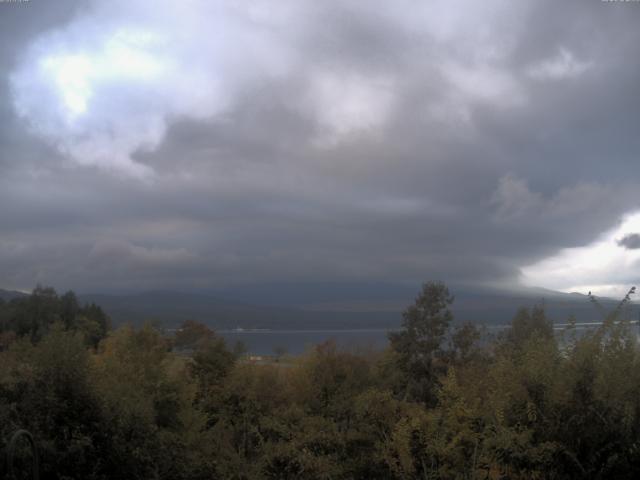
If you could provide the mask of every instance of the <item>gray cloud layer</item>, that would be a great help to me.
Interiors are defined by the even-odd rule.
[[[631,250],[640,249],[640,234],[635,233],[629,234],[618,240],[617,244],[623,248]]]
[[[584,245],[618,222],[622,214],[639,208],[640,97],[639,6],[632,3],[568,1],[505,2],[326,1],[168,2],[43,2],[34,0],[25,4],[0,4],[0,118],[0,267],[7,287],[28,288],[38,281],[81,290],[164,287],[205,288],[255,282],[356,281],[418,282],[430,278],[472,283],[517,281],[520,267],[568,247]]]

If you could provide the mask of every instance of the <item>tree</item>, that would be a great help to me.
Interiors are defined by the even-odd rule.
[[[124,326],[113,332],[100,346],[94,357],[95,390],[102,400],[107,429],[106,434],[111,442],[111,449],[103,455],[104,470],[109,473],[104,478],[150,479],[149,478],[182,480],[196,478],[211,478],[211,473],[197,477],[187,472],[198,470],[192,461],[200,461],[201,450],[209,448],[201,435],[205,428],[206,417],[194,409],[196,387],[188,374],[184,360],[170,353],[168,339],[147,323],[140,329]],[[206,471],[207,467],[202,461],[202,468]]]
[[[456,364],[464,364],[469,362],[476,356],[480,354],[477,344],[481,337],[481,332],[473,323],[466,323],[460,326],[457,326],[451,336],[450,343],[450,360]]]
[[[101,339],[105,338],[110,327],[110,319],[99,306],[92,303],[81,307],[74,292],[70,291],[59,297],[52,287],[43,287],[39,285],[33,291],[31,295],[13,299],[9,302],[0,306],[0,348],[6,348],[13,338],[29,337],[32,342],[39,342],[50,330],[55,323],[59,322],[64,330],[71,331],[78,331],[82,333],[86,344],[96,348]]]
[[[90,479],[105,478],[98,474],[106,452],[110,450],[109,440],[105,433],[99,397],[93,389],[90,358],[80,333],[65,331],[61,322],[52,326],[50,332],[38,343],[34,345],[26,339],[16,343],[0,357],[0,411],[6,412],[7,418],[0,418],[0,427],[10,432],[20,428],[28,429],[38,441],[43,478],[79,478]]]
[[[79,309],[74,324],[74,328],[80,331],[84,334],[86,343],[94,348],[98,345],[100,341],[106,337],[111,327],[108,315],[103,311],[101,307],[93,303],[91,303]]]
[[[508,341],[516,347],[521,348],[531,337],[538,337],[549,340],[554,339],[553,327],[552,323],[546,316],[545,309],[541,306],[534,306],[530,313],[528,308],[523,307],[519,309],[512,321],[511,327],[506,334]]]
[[[213,336],[199,342],[192,356],[192,360],[190,364],[190,371],[198,386],[198,400],[201,406],[205,411],[209,411],[213,408],[212,403],[219,392],[225,379],[232,370],[236,361],[236,357],[234,353],[228,349],[225,341],[223,338],[213,334]]]
[[[200,345],[215,338],[214,332],[208,327],[202,323],[192,320],[185,320],[176,333],[174,340],[174,348],[194,350]]]
[[[421,292],[413,304],[403,312],[402,330],[398,332],[393,332],[389,334],[391,349],[395,352],[397,364],[404,377],[404,396],[411,399],[431,404],[436,400],[434,389],[438,382],[438,376],[444,372],[441,347],[453,318],[450,307],[454,299],[445,285],[441,282],[428,282],[423,285]]]

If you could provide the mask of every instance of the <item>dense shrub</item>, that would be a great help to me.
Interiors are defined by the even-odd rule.
[[[108,320],[98,306],[80,307],[72,293],[59,298],[52,290],[39,288],[32,296],[0,305],[2,349],[0,353],[0,432],[4,440],[15,428],[27,428],[36,436],[42,452],[43,478],[76,479],[415,479],[635,478],[640,472],[640,349],[628,322],[617,308],[600,327],[579,336],[571,327],[558,338],[542,307],[516,312],[512,327],[494,340],[483,338],[473,326],[453,326],[449,306],[453,300],[444,284],[426,284],[416,301],[404,314],[404,330],[391,335],[389,348],[383,352],[356,353],[341,350],[332,342],[321,344],[300,356],[258,365],[231,351],[220,337],[203,325],[188,321],[173,339],[149,325],[136,329],[126,326],[107,332]]]

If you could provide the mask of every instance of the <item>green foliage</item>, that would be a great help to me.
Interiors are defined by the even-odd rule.
[[[174,340],[174,347],[181,349],[196,349],[202,343],[214,339],[215,335],[213,331],[203,324],[192,320],[188,320],[183,322],[181,326],[176,333]]]
[[[640,470],[640,350],[628,319],[629,296],[611,313],[605,313],[603,325],[581,334],[570,326],[559,339],[542,307],[518,310],[509,329],[495,341],[484,339],[474,325],[452,325],[451,295],[442,283],[426,283],[416,302],[405,311],[402,331],[390,334],[390,348],[382,352],[353,353],[327,341],[302,355],[264,364],[252,364],[203,324],[187,321],[172,339],[150,324],[138,329],[127,326],[106,333],[107,320],[98,306],[81,307],[72,293],[59,297],[50,289],[37,288],[32,297],[0,304],[0,442],[17,428],[27,428],[36,436],[42,452],[43,478],[64,479],[280,479],[384,480],[389,479],[635,479]]]
[[[441,360],[444,355],[441,347],[453,318],[452,314],[449,308],[453,301],[448,289],[442,282],[428,282],[423,285],[422,290],[416,301],[403,312],[402,330],[398,332],[393,332],[389,334],[390,345],[395,355],[397,366],[404,376],[403,383],[399,387],[405,398],[424,402],[432,405],[436,399],[436,389],[439,377],[446,369]]]
[[[19,427],[29,429],[39,440],[43,470],[47,472],[56,472],[59,478],[103,478],[98,471],[101,456],[109,441],[100,428],[100,401],[92,385],[92,374],[90,366],[90,357],[80,334],[64,331],[61,324],[55,324],[48,335],[37,346],[25,341],[15,342],[9,350],[0,353],[0,408],[6,417],[0,422],[5,436]]]
[[[535,306],[530,310],[524,307],[519,309],[512,321],[511,327],[506,332],[506,340],[516,348],[522,348],[527,341],[533,337],[540,337],[549,340],[553,339],[554,335],[552,322],[546,316],[545,309],[541,306]]]
[[[68,292],[59,297],[54,288],[37,286],[29,296],[12,299],[10,302],[0,302],[0,350],[5,349],[17,338],[28,338],[33,342],[37,342],[50,331],[54,324],[60,323],[65,330],[81,332],[86,344],[95,347],[106,335],[109,329],[110,320],[101,308],[94,304],[80,306],[74,292]]]

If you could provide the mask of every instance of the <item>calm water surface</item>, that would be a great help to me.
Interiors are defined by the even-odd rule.
[[[249,353],[259,355],[273,355],[276,348],[283,348],[288,354],[300,354],[312,347],[328,340],[335,340],[340,347],[351,349],[381,349],[387,346],[388,340],[387,333],[395,329],[344,329],[322,330],[263,330],[218,330],[217,333],[224,337],[230,347],[239,341],[244,343]],[[486,327],[486,334],[493,335],[507,327],[506,325],[493,325]],[[576,323],[576,330],[584,330],[598,326],[598,322]],[[559,333],[566,327],[567,323],[556,323],[553,328]]]

